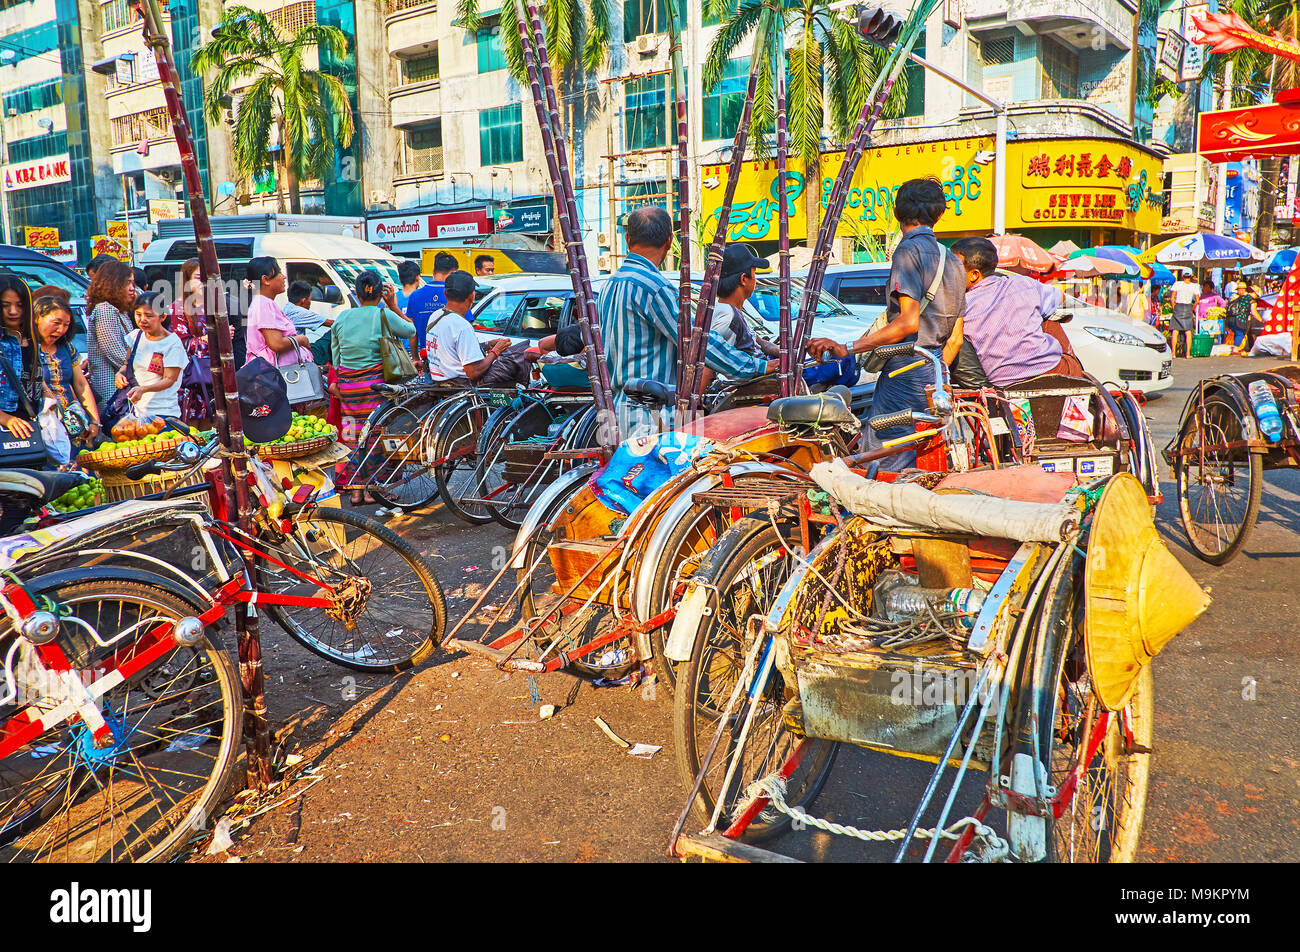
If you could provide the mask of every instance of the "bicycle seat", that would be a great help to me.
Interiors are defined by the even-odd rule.
[[[32,508],[49,503],[87,481],[89,477],[79,472],[38,471],[23,469],[0,470],[0,496],[19,496],[32,501]]]
[[[769,405],[766,418],[783,426],[802,426],[806,427],[839,426],[860,427],[860,422],[850,409],[852,397],[848,387],[836,386],[821,394],[805,395],[778,398]]]
[[[664,406],[670,406],[676,402],[675,388],[647,378],[631,378],[624,384],[623,393],[628,399],[645,404],[658,404]]]

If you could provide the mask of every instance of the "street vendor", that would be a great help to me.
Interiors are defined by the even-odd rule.
[[[597,307],[617,413],[622,421],[628,410],[623,390],[627,381],[637,377],[657,381],[668,387],[675,387],[678,358],[678,294],[659,270],[670,249],[673,234],[671,218],[665,210],[656,206],[641,206],[629,214],[626,232],[628,254],[619,269],[611,275],[598,296]],[[704,362],[709,369],[732,378],[748,378],[777,370],[777,363],[760,354],[748,354],[711,329]]]
[[[815,338],[808,343],[809,354],[817,358],[828,352],[839,358],[868,351],[884,345],[910,341],[932,350],[942,350],[944,360],[951,364],[962,344],[961,318],[965,304],[966,274],[960,259],[942,248],[932,230],[947,207],[943,187],[936,178],[919,178],[904,182],[896,193],[893,210],[904,235],[893,254],[888,287],[887,324],[846,346],[826,338]],[[907,410],[925,411],[928,407],[925,386],[933,380],[931,368],[923,365],[891,377],[892,373],[916,362],[914,356],[891,357],[877,378],[871,413],[875,416]],[[863,430],[868,450],[879,449],[885,441],[903,437],[914,431],[913,425],[905,424],[876,433],[868,427]],[[889,456],[880,463],[882,468],[893,472],[915,464],[915,450]]]

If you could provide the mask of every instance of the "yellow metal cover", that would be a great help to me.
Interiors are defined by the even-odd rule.
[[[1119,474],[1110,481],[1094,513],[1085,566],[1085,647],[1094,690],[1102,704],[1112,712],[1126,705],[1142,667],[1208,607],[1211,599],[1167,549],[1153,523],[1148,499],[1140,482],[1130,474]]]

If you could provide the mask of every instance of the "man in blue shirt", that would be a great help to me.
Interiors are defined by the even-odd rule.
[[[672,243],[672,222],[666,210],[656,206],[641,206],[629,214],[626,232],[628,255],[599,292],[597,307],[617,413],[625,419],[628,408],[622,389],[630,378],[644,378],[675,387],[678,358],[678,292],[659,271]],[[748,378],[775,370],[778,365],[762,356],[746,354],[715,331],[710,331],[704,362],[712,371],[734,378]],[[631,428],[623,427],[625,435],[631,435]]]
[[[423,284],[420,263],[414,260],[406,259],[398,264],[397,271],[401,287],[397,289],[395,295],[400,308],[405,311],[409,300],[409,296]]]
[[[426,347],[426,328],[431,317],[446,306],[447,300],[445,294],[445,278],[458,267],[456,259],[447,252],[439,252],[435,257],[433,278],[410,294],[405,307],[405,317],[415,325],[417,333],[416,346],[417,353]]]

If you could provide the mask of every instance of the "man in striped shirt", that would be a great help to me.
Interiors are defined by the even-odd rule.
[[[628,414],[622,387],[632,378],[652,379],[670,387],[675,386],[678,360],[678,292],[659,271],[672,242],[672,222],[666,210],[655,206],[642,206],[629,214],[626,236],[629,253],[618,270],[607,280],[598,297],[597,308],[617,411],[622,421]],[[716,332],[710,332],[705,358],[706,367],[731,378],[747,378],[775,370],[777,362],[744,353]]]

